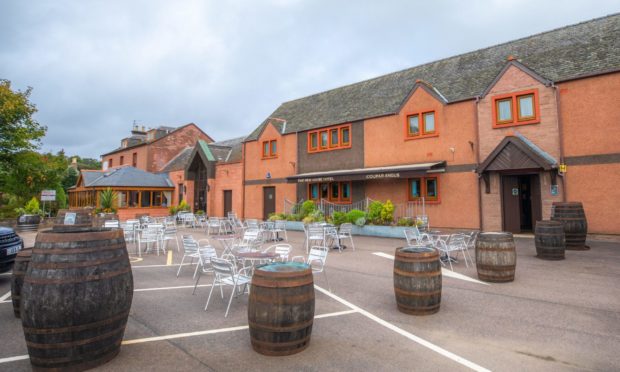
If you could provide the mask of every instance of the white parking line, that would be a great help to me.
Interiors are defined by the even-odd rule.
[[[442,275],[449,277],[466,281],[489,286],[491,284],[484,282],[480,281],[470,277],[452,271],[445,268],[442,268]],[[383,257],[389,259],[394,260],[394,256],[381,252],[374,252],[373,254],[377,256]]]
[[[167,340],[190,337],[236,331],[248,329],[248,324],[243,326],[240,326],[216,329],[185,333],[174,334],[170,335],[151,337],[122,341],[122,345],[127,345]],[[318,319],[346,315],[356,313],[355,309],[317,315],[313,318]],[[0,364],[29,359],[29,355],[19,355],[0,359]]]
[[[349,302],[327,290],[315,285],[315,289],[330,297],[353,310],[387,328],[433,351],[462,365],[479,372],[489,372],[491,371],[466,359],[444,349],[436,345],[398,327],[388,322]]]
[[[2,296],[0,298],[0,302],[7,300],[11,295],[11,291],[8,292]]]
[[[132,269],[141,268],[148,268],[167,267],[175,267],[175,268],[179,266],[178,264],[170,265],[162,264],[159,264],[155,265],[132,265]],[[198,264],[196,263],[191,263],[193,264],[185,263],[184,262],[183,266],[194,265]]]

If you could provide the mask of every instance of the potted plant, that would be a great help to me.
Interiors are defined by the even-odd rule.
[[[95,224],[96,226],[100,226],[104,224],[108,220],[118,220],[117,210],[116,208],[118,196],[117,193],[110,188],[108,188],[100,192],[99,197],[99,202],[100,208],[96,209],[97,216]]]
[[[18,229],[22,231],[29,230],[36,231],[41,220],[43,213],[40,208],[39,201],[34,197],[22,208],[18,208],[14,210],[20,215],[17,220]]]

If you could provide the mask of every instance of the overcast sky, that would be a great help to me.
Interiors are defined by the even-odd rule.
[[[111,1],[62,0],[39,1],[0,0],[0,78],[11,80],[15,89],[34,88],[31,99],[38,107],[37,120],[49,128],[42,149],[98,158],[100,154],[118,147],[122,138],[128,135],[134,120],[148,127],[163,125],[176,126],[194,122],[217,141],[248,134],[283,102],[435,60],[620,11],[619,0],[591,1],[494,0],[490,1],[323,1],[316,0],[221,1]]]

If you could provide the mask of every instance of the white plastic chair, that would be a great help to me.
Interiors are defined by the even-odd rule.
[[[207,235],[211,234],[212,230],[216,230],[217,234],[221,234],[222,230],[222,221],[217,217],[210,217],[206,223],[207,223]]]
[[[317,225],[311,225],[307,227],[306,248],[306,252],[309,253],[309,247],[313,245],[313,244],[317,246],[321,246],[325,245],[325,231],[324,227]]]
[[[237,272],[234,263],[224,259],[212,258],[211,263],[214,273],[214,279],[204,310],[207,310],[213,291],[216,285],[219,286],[223,297],[223,292],[222,285],[233,286],[224,317],[227,317],[233,298],[242,294],[245,293],[248,286],[251,282],[251,276],[247,274],[246,269],[242,269]],[[243,291],[239,291],[239,287],[243,287]]]
[[[197,269],[198,276],[196,279],[195,285],[192,294],[196,293],[195,292],[202,274],[212,273],[214,272],[211,263],[212,258],[217,258],[217,254],[214,248],[210,247],[205,247],[203,248],[199,248],[199,261]]]
[[[181,269],[186,258],[190,258],[190,266],[193,262],[194,258],[199,258],[199,247],[198,242],[195,241],[191,235],[184,235],[182,241],[184,250],[182,259],[177,272],[177,278],[180,274]]]
[[[180,252],[180,247],[178,238],[177,233],[177,229],[176,224],[172,223],[166,223],[165,227],[164,228],[162,238],[162,242],[164,245],[164,247],[166,247],[168,241],[172,240],[176,241],[177,251]]]
[[[160,228],[148,227],[139,234],[138,245],[138,253],[141,258],[141,247],[143,243],[146,246],[145,253],[149,251],[152,243],[155,243],[157,251],[157,255],[159,255],[159,250],[162,249],[165,255],[166,252],[164,248],[160,246]]]

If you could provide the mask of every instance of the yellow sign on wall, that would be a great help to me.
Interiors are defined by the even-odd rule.
[[[560,164],[559,167],[559,172],[564,173],[568,172],[567,171],[567,167],[566,164]]]

